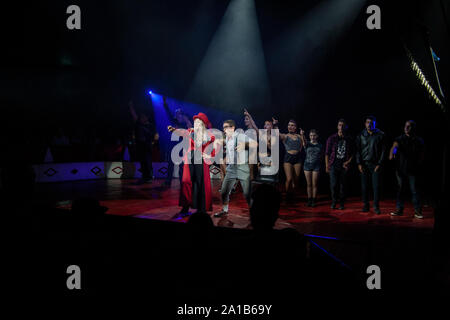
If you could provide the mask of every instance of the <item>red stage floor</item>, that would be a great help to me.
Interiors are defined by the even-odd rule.
[[[413,217],[413,209],[409,203],[403,217],[392,217],[389,213],[396,207],[393,199],[381,201],[382,214],[378,215],[372,212],[364,213],[360,211],[362,206],[360,198],[352,198],[347,202],[346,209],[342,211],[330,209],[330,201],[324,194],[315,208],[306,208],[304,196],[300,198],[301,202],[290,205],[282,204],[279,218],[276,224],[277,229],[291,227],[304,234],[313,236],[314,242],[355,270],[362,270],[371,264],[383,264],[387,270],[401,270],[397,265],[389,267],[385,265],[394,257],[406,268],[412,264],[424,273],[430,269],[432,238],[434,220],[432,208],[424,208],[424,219],[420,220]],[[147,219],[155,219],[185,223],[188,219],[174,219],[175,214],[181,209],[177,206],[179,193],[179,181],[174,179],[171,189],[162,187],[162,181],[156,181],[151,184],[137,185],[135,180],[109,179],[111,180],[94,180],[70,182],[38,184],[35,193],[35,202],[49,202],[63,208],[70,208],[72,199],[79,197],[93,197],[99,200],[101,204],[109,208],[107,214],[130,216]],[[248,208],[241,191],[231,195],[230,212],[227,218],[212,218],[214,225],[235,228],[249,228]],[[219,181],[213,181],[214,210],[210,214],[220,210]]]
[[[322,196],[316,208],[306,208],[304,197],[300,197],[300,201],[293,204],[282,204],[279,218],[276,224],[276,228],[292,227],[302,233],[334,237],[351,240],[374,240],[380,237],[380,231],[384,240],[391,236],[395,237],[400,230],[431,234],[434,222],[433,209],[428,207],[424,208],[424,220],[414,218],[412,205],[408,204],[402,217],[393,217],[389,214],[395,207],[395,201],[391,199],[382,201],[380,207],[383,214],[377,215],[372,211],[367,213],[360,212],[362,205],[359,198],[349,198],[344,211],[330,209],[330,201],[327,196]],[[111,179],[42,184],[37,186],[37,199],[47,198],[48,200],[57,201],[59,207],[70,207],[70,200],[83,196],[91,196],[100,200],[101,204],[109,208],[107,214],[132,216],[143,218],[185,222],[187,218],[174,220],[174,216],[179,210],[178,204],[179,186],[178,180],[174,179],[171,188],[162,188],[162,180],[157,180],[151,184],[137,185],[135,180],[127,180]],[[212,218],[215,225],[238,228],[247,228],[249,224],[248,209],[241,191],[231,195],[230,212],[226,219]],[[219,181],[213,180],[213,213],[220,210]]]

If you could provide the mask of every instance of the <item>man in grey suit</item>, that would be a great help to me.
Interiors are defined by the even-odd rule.
[[[232,189],[237,180],[240,182],[247,203],[250,208],[250,198],[251,186],[250,171],[247,148],[257,148],[257,142],[248,136],[241,132],[236,131],[236,125],[234,120],[226,120],[223,124],[223,129],[226,135],[226,161],[227,165],[226,170],[226,174],[223,181],[221,189],[221,195],[223,207],[221,211],[214,214],[215,217],[221,217],[228,214],[229,197]]]

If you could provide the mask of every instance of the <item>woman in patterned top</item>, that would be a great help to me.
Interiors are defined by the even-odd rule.
[[[288,123],[288,133],[286,134],[279,133],[280,140],[284,143],[286,151],[283,165],[286,177],[285,187],[286,189],[286,195],[288,200],[293,199],[293,193],[297,185],[298,185],[303,163],[303,158],[304,134],[302,129],[300,129],[300,134],[297,134],[297,124],[295,120],[290,120]],[[273,118],[273,127],[278,129],[278,120]]]
[[[309,135],[310,141],[304,145],[306,151],[306,155],[304,165],[304,170],[305,176],[307,183],[308,207],[315,207],[316,200],[318,188],[318,183],[320,168],[322,160],[323,152],[323,148],[322,144],[318,142],[318,132],[314,129],[310,129]]]

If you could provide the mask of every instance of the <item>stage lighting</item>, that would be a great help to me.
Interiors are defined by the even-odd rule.
[[[270,98],[270,88],[256,9],[254,0],[231,0],[229,4],[196,72],[194,79],[187,93],[185,100],[222,109],[228,111],[241,112],[240,106],[244,104],[256,106],[264,106],[269,104]]]
[[[152,89],[151,91],[150,89],[148,92],[149,95],[152,95],[153,93]]]
[[[440,107],[443,112],[447,111],[446,110],[442,102],[432,87],[429,83],[424,74],[417,63],[414,59],[410,51],[405,47],[406,52],[408,57],[410,61],[410,65],[412,69],[415,73],[422,86],[425,87],[426,90],[431,100],[432,100]]]

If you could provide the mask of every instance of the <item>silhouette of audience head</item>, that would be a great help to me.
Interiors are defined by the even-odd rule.
[[[191,244],[197,247],[202,247],[206,246],[207,247],[210,245],[211,241],[209,241],[212,235],[212,231],[214,226],[213,222],[211,218],[207,213],[201,212],[196,212],[189,217],[187,224],[190,230],[191,240]]]
[[[188,225],[192,226],[197,229],[204,230],[210,229],[214,226],[211,217],[206,213],[200,212],[196,212],[190,216],[187,222]]]
[[[278,213],[280,208],[281,200],[281,194],[276,187],[270,184],[262,184],[256,188],[252,194],[252,205],[250,209],[250,216],[251,224],[254,230],[259,230],[263,231],[272,229],[275,223],[278,218]]]

